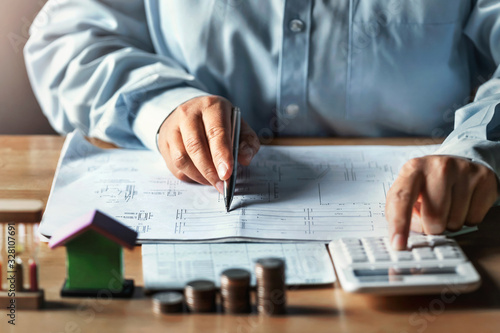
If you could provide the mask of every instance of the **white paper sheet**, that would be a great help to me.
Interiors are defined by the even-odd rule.
[[[76,132],[69,135],[63,149],[52,190],[40,229],[41,233],[50,236],[54,230],[93,209],[98,209],[138,231],[140,242],[177,241],[217,241],[240,240],[268,241],[285,240],[327,241],[340,237],[380,236],[386,234],[387,223],[384,217],[385,196],[399,169],[410,158],[432,153],[437,146],[392,147],[388,146],[336,146],[290,147],[264,146],[249,167],[239,169],[236,193],[231,212],[226,214],[222,196],[212,187],[181,182],[171,175],[159,153],[150,151],[114,149],[110,150],[99,149],[86,141],[80,133]]]
[[[214,281],[220,287],[220,275],[223,270],[231,268],[243,268],[252,273],[251,285],[255,286],[254,266],[257,259],[265,257],[279,257],[284,259],[286,263],[286,285],[308,285],[327,284],[335,282],[335,276],[332,263],[325,245],[318,243],[287,243],[283,244],[261,243],[217,243],[212,244],[142,244],[142,255],[144,286],[146,290],[177,289],[182,289],[188,281],[199,279],[206,279]]]

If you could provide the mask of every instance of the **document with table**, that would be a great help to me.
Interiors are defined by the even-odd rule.
[[[190,281],[202,278],[212,280],[219,286],[221,273],[226,269],[233,268],[244,269],[252,273],[250,285],[255,286],[256,278],[253,272],[256,260],[265,257],[280,257],[286,261],[286,285],[332,284],[336,279],[330,258],[323,243],[307,243],[221,243],[199,244],[142,244],[142,260],[144,276],[144,286],[146,290],[181,289]]]
[[[230,212],[226,213],[222,196],[212,187],[181,182],[169,173],[161,156],[156,151],[117,149],[101,149],[92,145],[78,132],[73,132],[66,138],[40,230],[43,235],[50,236],[54,230],[93,209],[98,209],[137,231],[140,243],[177,242],[265,241],[327,241],[342,237],[382,236],[387,233],[387,223],[384,216],[385,197],[401,166],[410,158],[432,153],[437,146],[323,146],[305,147],[263,146],[249,167],[240,168],[237,180],[236,193]]]

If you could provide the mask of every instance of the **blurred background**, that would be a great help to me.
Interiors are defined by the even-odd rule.
[[[41,111],[30,86],[25,68],[22,50],[29,36],[28,31],[30,25],[36,15],[41,9],[47,0],[1,0],[0,5],[0,134],[55,134],[46,118]]]

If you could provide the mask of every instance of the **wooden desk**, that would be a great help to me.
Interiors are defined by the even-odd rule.
[[[341,331],[350,332],[500,332],[500,209],[492,209],[478,232],[460,237],[460,245],[473,262],[483,278],[483,284],[475,293],[455,295],[447,291],[443,295],[410,297],[376,297],[344,293],[338,284],[333,287],[292,290],[288,292],[289,315],[282,317],[268,318],[255,314],[240,316],[230,316],[222,314],[200,315],[157,316],[152,313],[150,300],[138,289],[133,300],[87,299],[61,299],[58,294],[65,275],[65,248],[50,251],[46,246],[42,246],[40,258],[41,267],[40,282],[46,293],[47,307],[41,311],[17,311],[16,327],[8,326],[4,310],[0,310],[0,332],[60,333],[97,332],[263,332],[287,331],[312,333]],[[20,137],[0,136],[0,198],[31,198],[47,201],[63,138],[54,136],[40,136]],[[431,140],[419,139],[396,140],[392,139],[362,140],[358,139],[285,139],[275,142],[282,144],[412,144],[437,143]],[[135,279],[137,287],[143,285],[140,246],[133,251],[126,251],[126,277]]]

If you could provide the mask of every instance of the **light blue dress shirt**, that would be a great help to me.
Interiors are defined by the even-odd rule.
[[[36,95],[45,113],[56,130],[64,134],[78,127],[89,135],[127,147],[156,149],[155,136],[163,121],[177,106],[194,97],[212,94],[224,96],[241,108],[243,117],[264,140],[273,136],[423,136],[440,137],[450,134],[438,152],[469,158],[500,172],[500,48],[500,0],[245,0],[50,0],[32,25],[30,39],[25,49],[27,68]],[[472,103],[469,96],[480,85]]]

